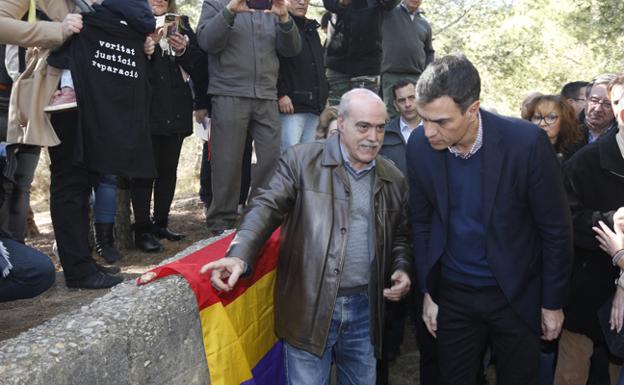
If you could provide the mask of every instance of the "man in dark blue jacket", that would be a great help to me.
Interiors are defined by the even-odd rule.
[[[572,260],[572,226],[558,161],[545,133],[530,123],[495,115],[480,109],[480,78],[477,70],[464,55],[452,55],[436,60],[422,73],[416,88],[417,108],[425,129],[413,132],[408,143],[407,158],[414,251],[419,283],[424,294],[423,317],[430,332],[437,337],[438,357],[443,368],[440,384],[475,384],[484,349],[490,343],[497,358],[497,377],[499,384],[538,384],[540,338],[553,341],[561,330]]]

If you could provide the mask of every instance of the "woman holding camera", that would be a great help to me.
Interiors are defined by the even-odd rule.
[[[144,251],[153,252],[159,251],[162,247],[158,239],[165,238],[172,241],[178,241],[184,238],[183,234],[176,233],[168,228],[168,219],[170,207],[175,191],[178,162],[184,138],[192,133],[193,110],[208,110],[207,93],[207,58],[197,45],[195,34],[191,28],[187,17],[176,15],[176,7],[175,0],[149,0],[150,7],[162,27],[157,29],[154,35],[146,41],[146,51],[150,56],[148,72],[151,88],[150,122],[153,153],[157,171],[157,179],[132,179],[131,184],[131,193],[135,222],[134,226],[136,246]],[[153,223],[150,217],[150,206],[152,191],[154,196]],[[193,82],[196,94],[195,105],[189,82],[189,75]]]

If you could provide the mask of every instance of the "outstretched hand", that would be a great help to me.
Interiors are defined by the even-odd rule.
[[[254,10],[249,8],[246,3],[246,0],[230,0],[226,7],[231,13],[235,14],[243,12],[254,12]]]
[[[280,22],[283,23],[288,22],[289,18],[288,10],[289,0],[273,0],[271,10],[265,10],[264,12],[268,13],[272,13],[278,16]]]
[[[236,284],[239,278],[245,271],[245,262],[236,257],[227,257],[208,263],[201,267],[200,274],[204,274],[211,270],[212,270],[211,279],[212,286],[218,290],[228,292],[232,290]]]

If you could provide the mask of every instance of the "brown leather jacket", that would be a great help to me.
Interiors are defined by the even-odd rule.
[[[272,232],[282,224],[280,252],[274,295],[275,303],[275,327],[277,336],[294,346],[320,356],[323,352],[328,334],[345,258],[346,241],[349,229],[349,181],[340,151],[338,135],[323,142],[314,142],[289,148],[282,157],[268,187],[259,191],[248,207],[226,256],[242,258],[251,268],[259,251]],[[382,289],[390,286],[390,276],[395,270],[411,271],[406,210],[408,199],[407,185],[400,171],[387,160],[377,156],[374,180],[374,216],[376,243],[376,257],[372,265],[369,293],[371,314],[371,334],[376,354],[380,357],[385,306]]]

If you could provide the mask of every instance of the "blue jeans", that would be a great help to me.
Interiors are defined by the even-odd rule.
[[[94,223],[114,223],[115,221],[117,199],[117,176],[113,175],[102,175],[99,184],[95,189],[93,207]]]
[[[620,372],[619,378],[617,384],[618,385],[624,385],[624,370],[623,368]]]
[[[282,127],[281,134],[281,143],[280,148],[282,153],[289,147],[295,144],[310,142],[314,140],[319,119],[318,115],[311,113],[296,113],[294,114],[280,114],[280,118]]]
[[[324,351],[321,357],[295,347],[285,342],[284,347],[284,355],[287,381],[288,385],[328,385],[330,377],[330,368],[333,355],[337,369],[338,385],[374,385],[376,381],[376,362],[370,336],[369,303],[367,294],[363,293],[337,298],[332,317],[329,333]]]
[[[0,277],[0,302],[10,301],[20,299],[32,298],[42,293],[52,286],[55,280],[55,268],[48,256],[28,246],[7,238],[0,238],[0,240],[7,249],[9,255],[10,261],[13,266],[6,278]]]

